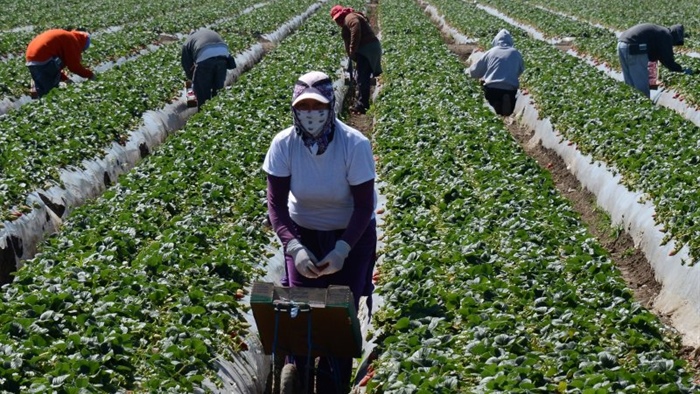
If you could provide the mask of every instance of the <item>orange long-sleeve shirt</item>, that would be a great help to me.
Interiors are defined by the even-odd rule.
[[[92,71],[82,65],[82,53],[88,39],[88,33],[80,31],[69,31],[61,29],[53,29],[44,32],[35,37],[28,45],[26,53],[26,58],[27,62],[44,62],[54,57],[60,58],[65,66],[72,72],[84,78],[90,78],[94,75]],[[66,75],[62,73],[62,79],[66,79]]]

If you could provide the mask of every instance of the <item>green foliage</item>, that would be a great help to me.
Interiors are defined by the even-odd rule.
[[[417,7],[398,0],[385,0],[379,4],[383,43],[386,56],[382,88],[376,106],[376,152],[388,202],[379,292],[386,304],[374,317],[381,334],[374,390],[385,393],[486,392],[617,392],[690,391],[695,388],[683,362],[674,355],[680,344],[653,314],[637,305],[603,248],[589,235],[577,215],[555,189],[550,176],[526,156],[499,119],[486,108],[477,82],[464,75],[462,65],[446,51],[438,31]],[[503,24],[467,2],[434,1],[461,33],[476,34],[487,43]],[[532,72],[553,78],[537,58],[556,72],[570,76],[580,68],[556,55],[548,56],[516,32],[517,38],[528,57],[526,61]],[[532,86],[547,83],[544,76]],[[404,83],[408,75],[413,83]]]

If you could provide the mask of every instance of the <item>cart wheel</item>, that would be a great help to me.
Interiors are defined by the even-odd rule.
[[[280,376],[280,394],[295,394],[297,385],[297,370],[295,364],[286,364],[282,369]]]

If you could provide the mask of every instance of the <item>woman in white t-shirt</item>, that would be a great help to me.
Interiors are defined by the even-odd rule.
[[[286,273],[282,285],[322,288],[332,284],[349,286],[353,293],[357,311],[361,295],[370,296],[373,288],[371,280],[376,254],[376,224],[374,213],[376,202],[374,189],[375,167],[370,141],[358,131],[338,120],[334,112],[335,98],[332,81],[325,73],[314,71],[301,76],[295,84],[292,100],[293,125],[275,136],[266,155],[263,168],[267,175],[267,197],[270,222],[285,248]],[[336,358],[327,361],[321,358],[315,390],[320,393],[348,392],[353,359]],[[299,372],[306,370],[305,357],[300,357],[295,361]],[[337,388],[332,376],[338,376],[346,387]]]

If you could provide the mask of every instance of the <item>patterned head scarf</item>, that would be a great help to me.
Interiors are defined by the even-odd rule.
[[[302,137],[305,146],[311,150],[312,152],[317,149],[316,154],[319,155],[325,151],[329,143],[332,141],[336,116],[335,111],[335,96],[331,79],[323,72],[314,71],[303,75],[295,83],[292,100],[292,110],[294,121],[294,126],[296,134]],[[329,104],[329,116],[320,133],[315,137],[303,129],[298,112],[293,106],[304,99],[310,99]]]

